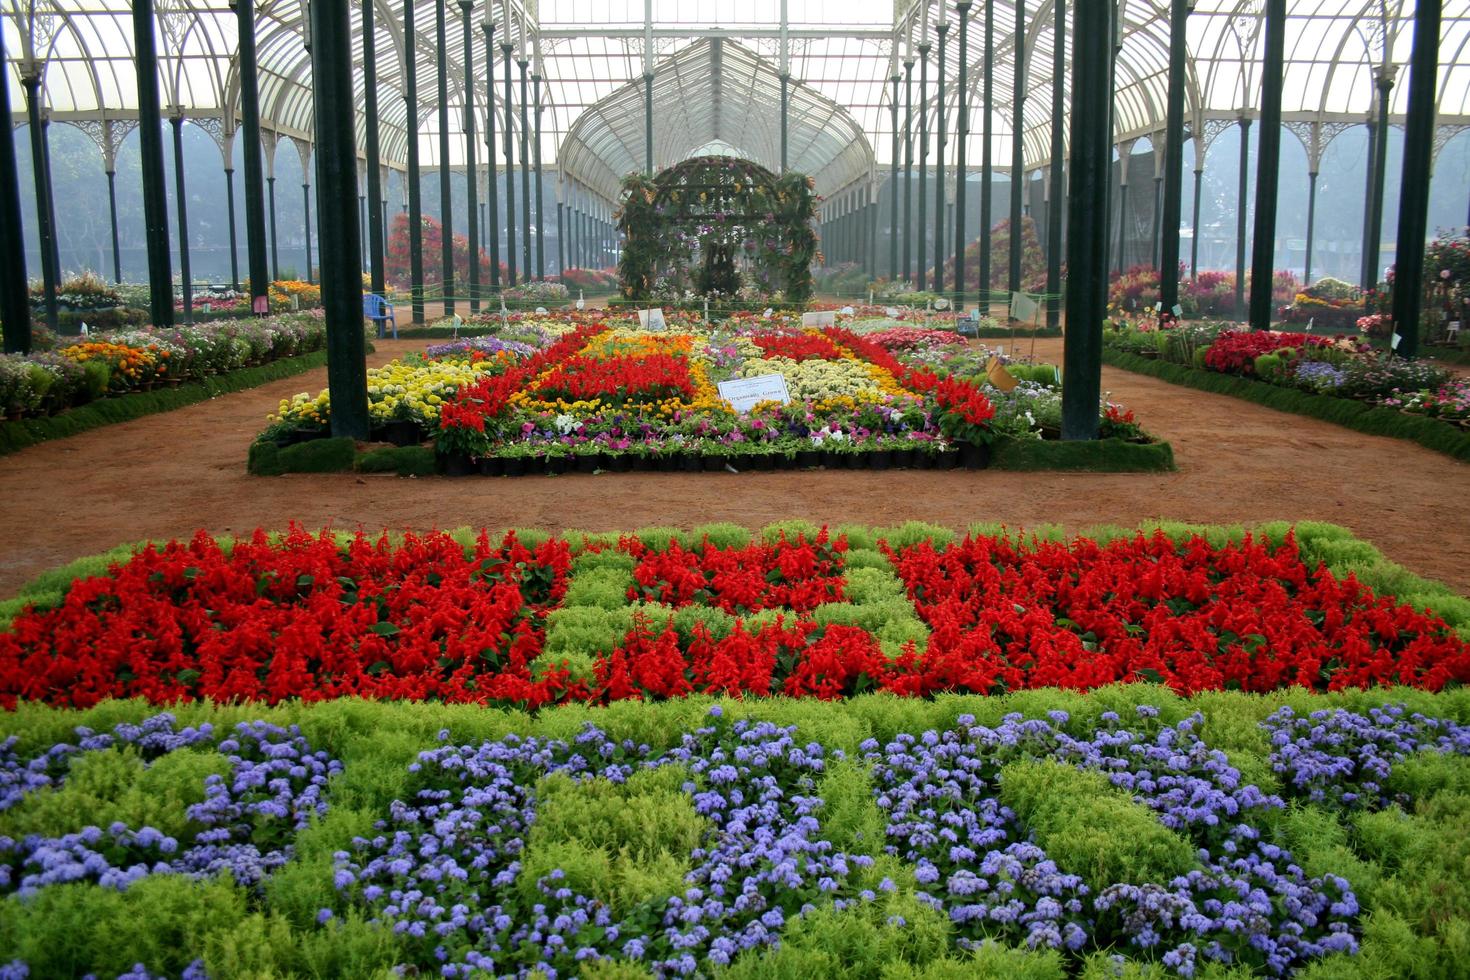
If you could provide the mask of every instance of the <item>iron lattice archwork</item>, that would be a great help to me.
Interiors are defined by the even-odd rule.
[[[758,291],[794,303],[804,302],[812,292],[811,264],[817,257],[817,238],[812,226],[818,201],[812,177],[792,171],[779,176],[753,161],[727,156],[706,156],[689,159],[652,177],[635,173],[623,178],[622,203],[616,218],[625,243],[619,265],[621,294],[628,300],[648,300],[656,295],[694,293],[710,296],[733,295],[739,287],[739,272],[743,266]]]

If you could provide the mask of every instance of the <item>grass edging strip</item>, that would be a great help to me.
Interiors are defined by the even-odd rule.
[[[992,446],[991,469],[1014,471],[1163,472],[1172,471],[1176,469],[1171,445],[1167,442],[1133,443],[1118,439],[1077,441],[1027,440],[1001,440]]]
[[[11,453],[45,441],[72,436],[93,429],[185,407],[222,395],[260,386],[325,366],[328,355],[322,350],[183,384],[178,387],[132,393],[98,400],[54,416],[0,423],[0,455]]]
[[[1304,392],[1221,373],[1206,371],[1104,348],[1103,361],[1108,365],[1210,393],[1228,395],[1278,410],[1320,419],[1365,433],[1407,440],[1462,461],[1470,461],[1470,433],[1441,420],[1405,414],[1395,410],[1338,397]]]

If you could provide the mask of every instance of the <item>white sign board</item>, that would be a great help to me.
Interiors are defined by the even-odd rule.
[[[666,324],[663,312],[661,308],[646,310],[639,310],[638,314],[641,328],[652,331],[661,331],[666,329]]]
[[[855,314],[855,309],[851,306],[844,306],[840,311],[843,315],[847,316],[851,316]]]
[[[1172,308],[1172,313],[1175,318],[1181,318],[1183,314],[1182,306],[1176,303]]]
[[[802,317],[802,327],[808,327],[835,326],[835,311],[818,311],[816,312],[803,312]]]
[[[784,404],[790,401],[789,391],[784,376],[778,373],[753,377],[728,380],[718,383],[719,394],[736,412],[744,414],[762,402],[772,401]]]
[[[899,316],[899,310],[895,307],[890,306],[885,308],[885,315],[890,318],[895,318]]]

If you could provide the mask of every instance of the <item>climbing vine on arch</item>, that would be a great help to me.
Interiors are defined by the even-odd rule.
[[[619,269],[622,297],[633,301],[649,300],[659,293],[688,291],[704,295],[731,295],[738,289],[740,270],[762,292],[790,303],[804,302],[812,293],[810,267],[817,254],[817,237],[812,227],[818,200],[811,177],[797,173],[775,174],[755,162],[727,156],[708,156],[689,159],[652,177],[637,172],[623,178],[622,203],[617,216],[624,243]]]

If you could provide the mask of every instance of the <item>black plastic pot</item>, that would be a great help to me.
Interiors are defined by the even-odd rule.
[[[960,446],[958,454],[960,465],[967,469],[981,469],[987,467],[989,460],[989,447],[985,445],[978,445],[966,443]]]
[[[842,454],[829,450],[821,450],[821,465],[828,469],[842,468],[843,460]]]
[[[600,454],[593,454],[575,456],[575,471],[584,474],[590,474],[599,468],[600,460]]]
[[[503,471],[505,476],[522,476],[525,472],[525,459],[522,457],[512,457],[503,460]]]
[[[483,458],[479,460],[479,471],[481,475],[488,476],[501,476],[505,471],[505,461],[501,458],[492,456]]]
[[[915,450],[911,449],[891,450],[891,460],[893,468],[913,468],[916,464],[916,455]]]
[[[892,452],[889,450],[876,450],[867,454],[869,468],[873,470],[885,470],[889,469],[892,462]]]
[[[844,466],[848,469],[863,469],[867,468],[866,453],[861,452],[845,453]]]
[[[685,472],[699,472],[703,467],[703,460],[697,453],[687,452],[681,457],[681,469]]]
[[[953,449],[948,449],[935,455],[934,460],[935,464],[934,468],[945,470],[956,468],[960,461],[958,452]]]
[[[556,475],[571,472],[572,465],[572,459],[568,456],[555,456],[551,457],[547,457],[545,463],[545,472],[549,475]]]
[[[617,473],[625,473],[631,471],[632,463],[631,458],[623,453],[603,453],[604,468],[610,472]]]
[[[454,454],[444,457],[444,470],[446,475],[455,477],[466,476],[478,472],[478,466],[467,454]]]
[[[723,454],[710,454],[703,456],[701,461],[704,471],[709,472],[716,472],[723,471],[729,458]]]
[[[384,427],[383,438],[394,446],[402,447],[420,445],[424,440],[424,432],[417,422],[404,420],[398,420],[387,423]]]
[[[799,469],[810,469],[822,465],[822,453],[815,450],[799,450],[796,454],[794,462],[795,467]]]

